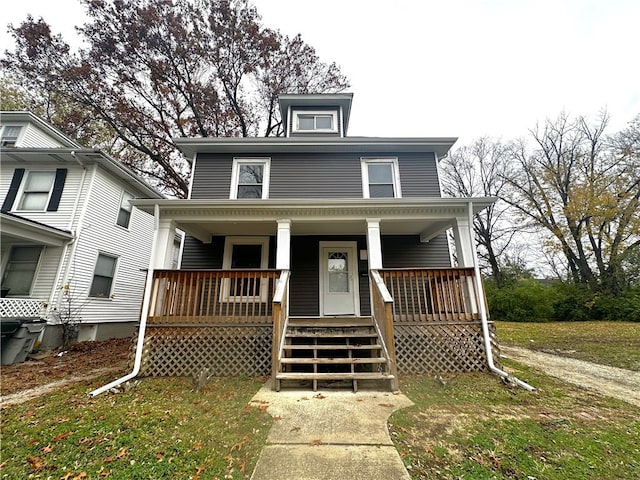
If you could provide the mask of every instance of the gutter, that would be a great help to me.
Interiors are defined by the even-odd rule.
[[[140,322],[134,364],[132,372],[101,387],[87,394],[92,398],[134,378],[138,375],[141,367],[142,354],[146,329],[146,325],[148,316],[154,270],[155,256],[157,248],[159,227],[159,207],[157,204],[154,209],[154,238],[151,251],[149,266],[147,273],[143,303],[140,316]]]
[[[473,224],[473,201],[468,201],[468,213],[469,233],[472,246],[474,268],[476,287],[478,294],[478,305],[480,312],[481,321],[484,343],[487,359],[488,366],[491,371],[503,378],[508,379],[516,383],[516,385],[530,392],[535,392],[536,388],[521,380],[510,375],[506,372],[496,367],[493,361],[493,357],[488,324],[487,312],[485,308],[484,293],[481,280],[476,248],[475,248]]]

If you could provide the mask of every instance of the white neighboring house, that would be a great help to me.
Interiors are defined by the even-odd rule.
[[[0,317],[43,317],[48,321],[41,340],[43,348],[51,348],[61,344],[62,332],[58,324],[70,307],[72,322],[79,322],[78,341],[101,340],[132,335],[137,327],[145,282],[145,271],[149,266],[154,230],[154,217],[132,206],[129,201],[136,198],[157,199],[165,198],[129,170],[100,150],[84,148],[32,113],[26,112],[0,112],[0,126],[1,282]]]

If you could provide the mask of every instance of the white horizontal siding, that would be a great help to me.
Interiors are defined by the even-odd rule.
[[[51,160],[26,164],[15,162],[3,162],[0,177],[0,204],[4,201],[16,168],[25,168],[24,182],[29,171],[54,171],[58,168],[67,168],[67,175],[58,210],[54,212],[40,211],[23,211],[15,209],[21,199],[17,197],[11,211],[25,218],[43,223],[53,227],[69,231],[72,227],[71,223],[79,187],[80,188],[83,176],[83,168],[74,164],[62,164]]]
[[[16,147],[27,148],[62,148],[66,146],[45,133],[37,127],[30,123],[28,123],[23,130],[21,138],[19,138]]]
[[[69,269],[69,283],[77,305],[81,306],[80,315],[83,323],[138,321],[145,281],[145,270],[148,266],[153,236],[153,220],[152,216],[134,208],[128,230],[116,225],[123,186],[118,180],[103,169],[98,168],[92,189],[86,205],[86,213],[79,236],[74,257]],[[118,258],[111,299],[93,298],[88,297],[96,260],[99,253],[109,254]],[[126,188],[135,195],[139,193]]]

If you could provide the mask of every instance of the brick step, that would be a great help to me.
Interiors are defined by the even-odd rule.
[[[284,364],[300,365],[305,364],[340,364],[344,365],[355,364],[377,364],[386,363],[386,359],[382,357],[360,358],[351,358],[345,357],[337,358],[285,358],[281,359],[281,363]]]

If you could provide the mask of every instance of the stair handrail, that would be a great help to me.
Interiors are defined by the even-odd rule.
[[[281,363],[282,353],[284,348],[285,334],[288,324],[287,304],[288,286],[290,274],[290,270],[282,270],[276,285],[273,300],[273,332],[272,355],[272,375],[275,383],[276,376],[279,370]]]
[[[376,330],[381,340],[389,369],[389,373],[393,376],[392,385],[392,390],[398,390],[398,383],[393,321],[393,305],[394,301],[381,276],[378,270],[370,269],[370,275],[372,287],[372,316]],[[380,324],[380,317],[382,317],[384,323]]]

